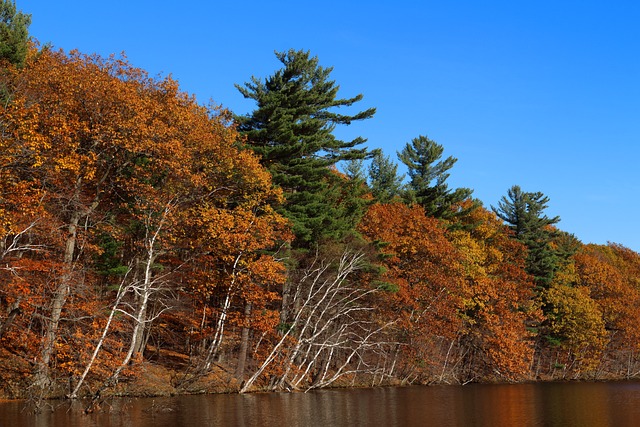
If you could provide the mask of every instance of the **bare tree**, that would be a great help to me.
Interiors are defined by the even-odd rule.
[[[393,322],[379,324],[373,315],[374,306],[371,300],[377,289],[362,285],[351,279],[364,265],[364,253],[345,250],[337,260],[324,260],[317,255],[313,263],[301,273],[299,279],[290,283],[291,295],[288,311],[289,315],[284,331],[256,372],[247,380],[241,389],[241,393],[248,391],[269,366],[277,360],[283,368],[282,374],[271,384],[271,388],[284,390],[326,387],[344,375],[363,373],[373,374],[385,368],[376,362],[380,358],[375,356],[380,352],[386,352],[390,344],[383,339],[385,331]]]
[[[101,336],[96,344],[92,355],[74,389],[67,398],[74,399],[78,398],[78,393],[93,365],[108,335],[113,320],[125,295],[131,291],[131,286],[127,284],[128,276],[131,270],[130,268],[125,275],[119,286],[116,297],[111,309]]]
[[[208,372],[214,359],[217,355],[223,340],[225,328],[232,299],[236,290],[236,284],[239,272],[239,263],[244,253],[242,250],[236,256],[233,263],[230,276],[231,278],[226,290],[223,303],[217,320],[213,337],[209,345],[201,365],[200,372]]]
[[[144,258],[137,267],[143,273],[126,285],[121,284],[110,314],[107,324],[82,377],[81,382],[85,378],[108,332],[109,326],[114,315],[120,314],[134,321],[128,349],[121,363],[96,391],[86,411],[91,411],[95,405],[99,403],[100,396],[103,391],[117,382],[120,374],[127,367],[134,355],[142,351],[141,338],[145,328],[170,308],[163,303],[164,298],[156,298],[162,307],[151,315],[149,313],[149,304],[155,295],[168,290],[167,280],[171,272],[154,274],[154,265],[158,256],[162,254],[160,242],[162,233],[167,226],[168,217],[174,205],[169,201],[156,221],[154,212],[149,212],[145,219]],[[76,397],[81,384],[79,381],[70,397]],[[133,298],[128,300],[123,297],[127,294],[132,294]]]
[[[0,237],[0,270],[4,270],[13,275],[19,276],[19,268],[11,264],[10,259],[15,258],[20,258],[25,252],[37,252],[46,250],[44,245],[32,243],[29,235],[31,231],[36,225],[38,221],[36,220],[31,223],[18,232],[10,233]],[[16,317],[20,312],[21,297],[17,297],[7,308],[5,321],[0,321],[0,339],[11,325]]]

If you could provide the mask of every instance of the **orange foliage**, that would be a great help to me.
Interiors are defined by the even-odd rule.
[[[610,338],[614,348],[624,347],[633,349],[637,349],[640,345],[640,290],[637,285],[640,278],[640,255],[618,245],[601,246],[595,245],[587,245],[574,257],[579,284],[590,289],[591,296],[599,305],[606,327],[610,332]]]
[[[445,229],[437,219],[427,217],[420,206],[409,207],[401,203],[373,205],[365,215],[360,226],[361,233],[371,241],[382,243],[382,252],[387,256],[382,263],[386,271],[381,275],[381,280],[387,283],[384,288],[388,289],[386,309],[388,318],[399,317],[400,339],[406,342],[412,358],[419,364],[440,363],[429,354],[435,341],[452,340],[461,326],[458,311],[462,303],[460,296],[464,277],[459,254],[451,243],[447,240]]]
[[[533,283],[531,277],[525,273],[526,250],[523,245],[511,237],[511,233],[497,218],[493,213],[480,207],[470,212],[463,221],[474,225],[469,231],[459,230],[451,232],[451,238],[461,254],[466,274],[465,285],[462,292],[463,302],[462,317],[465,323],[460,340],[462,346],[467,348],[469,371],[467,375],[471,378],[480,378],[495,377],[509,380],[522,378],[528,373],[533,354],[531,335],[525,328],[540,316],[533,306]]]
[[[171,307],[168,301],[183,291],[182,312],[195,315],[195,319],[184,318],[184,324],[198,324],[203,302],[215,313],[215,300],[202,301],[234,282],[233,297],[262,307],[279,297],[276,286],[284,281],[283,267],[273,256],[263,253],[290,239],[286,221],[268,206],[283,197],[272,185],[270,177],[253,154],[237,149],[238,134],[229,124],[231,115],[222,109],[200,106],[194,98],[181,92],[173,79],[155,79],[121,59],[45,50],[32,58],[23,71],[9,70],[2,74],[3,84],[12,90],[10,104],[0,114],[3,131],[0,148],[0,253],[20,231],[22,248],[1,260],[12,269],[0,270],[0,328],[7,326],[1,344],[33,360],[42,335],[53,338],[52,358],[44,362],[70,378],[80,373],[100,334],[125,268],[133,270],[126,280],[138,280],[144,275],[142,259],[153,249],[153,276],[162,283],[147,316],[152,317]],[[111,325],[111,332],[95,370],[106,375],[120,361],[131,331],[131,319],[125,316]],[[29,346],[19,346],[15,328],[26,324],[35,325]],[[255,326],[260,330],[261,317],[272,327],[273,315],[254,309]],[[11,326],[3,317],[17,301],[20,305],[19,315]],[[125,303],[135,308],[137,300],[131,295]],[[32,319],[54,319],[43,323]]]

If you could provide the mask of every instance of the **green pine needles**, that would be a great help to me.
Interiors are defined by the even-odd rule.
[[[507,196],[503,196],[497,207],[492,207],[495,214],[507,223],[514,233],[516,239],[523,243],[528,249],[528,254],[526,271],[533,276],[538,289],[545,289],[549,287],[558,265],[559,259],[557,252],[551,247],[551,243],[557,233],[556,229],[551,227],[560,221],[560,216],[549,218],[544,212],[550,199],[541,192],[524,192],[519,186],[515,185],[508,190]]]
[[[450,219],[456,216],[462,216],[478,206],[478,203],[472,203],[470,207],[465,209],[460,209],[460,203],[470,197],[473,190],[465,188],[450,189],[446,181],[449,176],[448,172],[456,162],[456,158],[450,156],[445,159],[441,160],[444,151],[443,146],[428,138],[421,135],[406,144],[403,150],[397,154],[399,158],[407,167],[410,180],[408,197],[409,201],[417,203],[422,206],[428,216],[444,219]]]
[[[27,15],[17,10],[15,2],[8,0],[2,0],[0,4],[0,61],[5,60],[18,67],[22,67],[25,62],[28,50],[28,45],[29,37],[28,28],[31,23],[31,15]]]
[[[361,94],[351,98],[338,98],[339,86],[329,77],[332,69],[320,66],[317,57],[312,57],[308,51],[289,50],[275,53],[283,67],[264,80],[253,76],[250,82],[236,86],[244,97],[256,101],[256,109],[250,114],[236,118],[240,132],[246,139],[246,144],[261,157],[263,165],[271,172],[275,184],[284,190],[286,201],[279,211],[292,221],[297,246],[305,246],[324,237],[340,238],[347,234],[356,222],[354,217],[362,213],[353,208],[352,197],[344,186],[344,180],[336,171],[335,164],[344,160],[362,159],[369,156],[367,148],[362,146],[366,140],[360,137],[350,141],[341,141],[332,134],[337,125],[348,125],[356,121],[372,118],[376,108],[370,108],[352,115],[340,114],[337,109],[351,106],[362,99]]]

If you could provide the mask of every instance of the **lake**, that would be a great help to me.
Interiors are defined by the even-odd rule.
[[[268,393],[237,395],[207,395],[136,399],[123,398],[106,401],[100,412],[87,415],[80,414],[78,403],[72,406],[69,401],[49,402],[57,409],[35,415],[26,410],[23,402],[0,402],[0,427],[88,427],[93,426],[108,427],[125,426],[148,427],[241,426],[404,426],[460,426],[525,427],[530,426],[571,427],[640,426],[640,382],[605,382],[600,383],[549,383],[505,385],[429,386],[396,387],[369,389],[346,389],[324,390],[305,393]]]

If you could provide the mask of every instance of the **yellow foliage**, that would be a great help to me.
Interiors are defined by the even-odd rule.
[[[551,308],[549,316],[550,328],[554,335],[561,340],[561,346],[571,352],[574,358],[580,362],[585,369],[592,369],[596,367],[607,342],[607,334],[602,314],[596,302],[591,298],[589,289],[581,286],[573,287],[554,285],[545,293],[544,298],[546,302]]]

